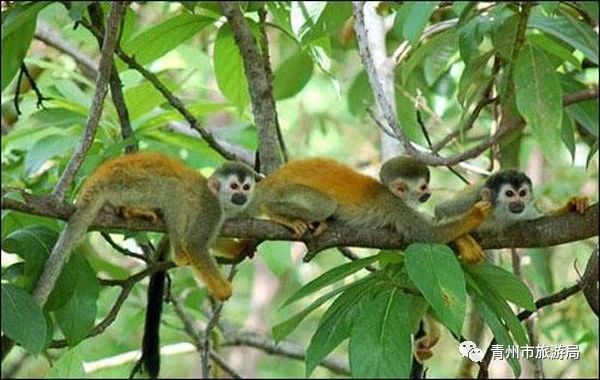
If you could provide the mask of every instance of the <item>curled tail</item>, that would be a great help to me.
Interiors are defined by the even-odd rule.
[[[94,220],[104,203],[105,198],[98,194],[95,198],[78,203],[76,210],[70,217],[66,226],[61,233],[50,255],[46,261],[44,268],[33,294],[34,299],[43,306],[47,300],[65,264],[69,258],[72,251],[83,239],[89,226]]]

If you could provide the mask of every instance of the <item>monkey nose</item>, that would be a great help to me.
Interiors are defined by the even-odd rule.
[[[419,198],[419,201],[422,203],[426,202],[430,197],[431,195],[431,193],[426,193],[422,194]]]
[[[240,193],[236,193],[232,195],[231,199],[232,203],[236,204],[237,205],[244,205],[242,204],[246,203],[247,199],[245,195]]]
[[[509,210],[513,213],[517,213],[515,214],[521,213],[524,209],[524,203],[522,202],[513,202],[509,203]]]

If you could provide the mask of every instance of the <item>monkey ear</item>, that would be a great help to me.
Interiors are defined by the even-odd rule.
[[[480,190],[480,197],[482,201],[492,202],[492,193],[491,189],[485,187]]]
[[[397,180],[390,183],[389,187],[392,193],[396,194],[398,196],[403,196],[407,188],[407,184],[403,181],[401,180]]]
[[[207,184],[209,189],[214,195],[218,195],[220,188],[221,184],[218,178],[214,176],[212,176],[208,178],[208,182]]]

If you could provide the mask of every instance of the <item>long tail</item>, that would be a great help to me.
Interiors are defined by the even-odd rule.
[[[76,210],[71,216],[66,226],[61,233],[50,255],[46,261],[44,268],[33,294],[34,299],[41,305],[44,305],[73,249],[83,240],[89,226],[93,221],[104,204],[104,197],[99,195],[83,204],[78,204]]]
[[[142,356],[130,374],[131,379],[138,371],[140,366],[143,366],[145,372],[151,378],[157,378],[160,371],[160,325],[163,303],[165,284],[167,273],[166,271],[158,271],[151,275],[148,291],[147,302],[147,308],[145,317],[144,334],[142,342]],[[158,255],[155,262],[162,262],[166,260],[166,254],[168,253],[169,241],[165,236],[157,246]]]

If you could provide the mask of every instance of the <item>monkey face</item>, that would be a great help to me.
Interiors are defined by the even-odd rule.
[[[506,216],[517,219],[523,214],[526,207],[530,205],[531,201],[531,188],[528,183],[516,184],[505,184],[507,183],[501,185],[496,193],[495,206],[497,209],[501,209]]]
[[[419,204],[427,201],[431,197],[431,192],[428,186],[428,179],[424,177],[418,177],[416,178],[399,178],[390,182],[388,186],[389,190],[397,197],[403,199],[406,204],[415,209]]]
[[[243,164],[235,162],[231,162],[225,164],[216,171],[209,179],[209,188],[218,198],[226,219],[243,212],[251,200],[254,192],[256,174],[252,169]]]

